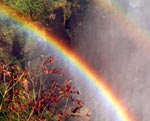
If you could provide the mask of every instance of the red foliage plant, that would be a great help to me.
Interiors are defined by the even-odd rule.
[[[54,65],[55,61],[54,57],[50,56],[51,57],[46,58],[42,64],[36,68],[31,71],[27,72],[22,71],[19,67],[13,64],[5,65],[1,60],[0,65],[0,92],[1,90],[0,97],[0,117],[4,117],[0,119],[0,120],[5,118],[7,120],[14,120],[16,119],[24,121],[24,120],[31,121],[47,121],[49,120],[62,121],[66,119],[73,118],[73,117],[78,119],[76,120],[79,120],[79,118],[86,118],[86,120],[89,120],[90,116],[90,114],[89,110],[85,108],[83,100],[79,99],[81,93],[73,87],[72,86],[72,80],[69,80],[63,79],[63,75],[62,71],[58,68],[53,68],[53,63]],[[62,80],[60,81],[57,80]]]

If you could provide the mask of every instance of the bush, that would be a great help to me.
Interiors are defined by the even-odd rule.
[[[90,115],[88,110],[80,111],[82,110],[84,106],[84,101],[79,98],[80,96],[80,92],[74,88],[72,86],[72,81],[70,80],[61,80],[61,82],[57,80],[58,78],[63,76],[62,72],[58,69],[56,68],[52,68],[52,66],[55,61],[53,57],[48,57],[50,58],[45,59],[43,63],[38,67],[38,70],[26,71],[26,72],[21,70],[17,65],[11,63],[9,64],[4,64],[4,61],[0,61],[0,120],[3,121],[9,120],[18,121],[18,120],[23,121],[61,121],[69,119],[69,120],[73,118],[73,117],[78,119],[82,117],[88,117],[88,119]],[[47,85],[44,84],[46,81]],[[50,78],[53,77],[55,78]]]

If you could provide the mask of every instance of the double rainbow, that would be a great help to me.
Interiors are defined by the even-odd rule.
[[[52,33],[46,31],[42,26],[38,24],[33,22],[33,21],[26,17],[20,16],[13,10],[4,5],[0,4],[0,15],[4,15],[11,19],[16,21],[21,24],[22,24],[28,29],[32,31],[37,35],[42,38],[42,39],[47,41],[47,45],[48,44],[52,46],[65,57],[69,60],[71,64],[72,64],[78,69],[87,77],[89,78],[89,79],[97,89],[105,96],[107,100],[114,108],[116,112],[121,118],[122,121],[134,121],[134,119],[119,99],[107,84],[106,84],[104,79],[97,74],[96,73],[91,67],[87,65],[86,61],[81,58],[78,54],[74,52],[69,48],[59,41],[58,40]]]

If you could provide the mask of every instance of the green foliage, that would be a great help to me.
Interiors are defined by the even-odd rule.
[[[55,19],[56,15],[55,10],[60,9],[62,10],[64,15],[63,14],[64,18],[64,23],[65,25],[65,21],[71,16],[71,10],[72,12],[71,8],[72,6],[75,7],[75,3],[74,5],[73,3],[68,1],[69,0],[9,0],[5,1],[5,3],[13,8],[13,9],[22,14],[25,15],[29,16],[31,19],[35,20],[42,21],[42,19],[46,18],[46,19],[48,18],[52,20]]]
[[[23,15],[30,17],[34,21],[39,23],[45,27],[50,31],[52,31],[62,38],[62,40],[63,38],[65,43],[69,44],[71,41],[73,36],[72,32],[76,32],[71,28],[77,28],[75,27],[79,24],[75,21],[79,18],[75,18],[74,15],[78,15],[77,16],[82,14],[82,11],[80,14],[80,9],[85,9],[80,6],[84,5],[86,0],[81,1],[63,0],[4,0],[4,3],[9,7],[17,11],[20,16]],[[0,57],[1,59],[15,61],[16,62],[24,68],[25,68],[25,63],[28,59],[32,52],[31,51],[27,51],[28,41],[32,41],[32,43],[33,43],[32,38],[26,37],[23,25],[21,25],[16,22],[12,20],[10,20],[6,17],[2,16],[0,16]],[[33,46],[34,44],[29,44],[33,47],[29,47],[34,50],[35,46]],[[79,21],[81,24],[82,22]],[[77,14],[74,13],[77,12]]]
[[[7,0],[6,4],[10,5],[10,6],[18,12],[25,15],[29,16],[33,19],[38,19],[36,18],[40,16],[38,15],[41,15],[43,11],[43,0]]]

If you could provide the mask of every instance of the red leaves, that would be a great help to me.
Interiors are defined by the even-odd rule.
[[[55,62],[55,58],[52,56],[51,56],[45,60],[43,64],[43,66],[46,66],[54,63]]]
[[[62,121],[68,117],[73,116],[77,117],[78,116],[79,116],[81,108],[83,107],[84,103],[82,100],[78,99],[75,98],[75,95],[79,95],[81,93],[78,91],[74,89],[76,88],[73,88],[71,82],[73,81],[71,80],[65,80],[63,84],[61,84],[53,80],[51,83],[51,84],[50,88],[48,88],[41,94],[41,98],[39,99],[35,102],[31,102],[31,106],[33,107],[34,105],[35,109],[35,112],[37,112],[41,111],[45,106],[47,111],[48,110],[53,113],[53,115],[52,117],[57,115],[58,117],[58,121]],[[61,108],[64,110],[61,110],[54,107],[58,104],[61,104],[62,107],[64,106],[65,108]],[[71,107],[69,106],[67,109],[67,105],[73,105]],[[65,102],[66,104],[62,103]],[[67,104],[68,103],[70,104]]]
[[[63,121],[63,114],[61,113],[59,114],[58,115],[58,121]]]
[[[43,72],[47,75],[49,74],[49,70],[47,69]]]
[[[50,74],[56,74],[60,76],[62,76],[63,75],[61,69],[59,68],[55,68],[51,70],[50,69]]]
[[[72,109],[72,113],[75,113],[80,110],[81,107],[78,106]]]
[[[37,120],[38,121],[46,121],[43,117],[44,113],[45,114],[44,110],[45,111],[50,113],[50,119],[54,118],[54,117],[58,119],[57,121],[62,121],[69,117],[73,116],[78,117],[80,116],[80,112],[84,105],[84,104],[83,100],[75,98],[81,94],[80,91],[76,90],[75,87],[72,87],[72,80],[64,80],[64,77],[62,72],[61,69],[52,65],[55,61],[55,59],[51,56],[45,60],[43,64],[36,68],[37,70],[32,70],[31,72],[27,72],[25,73],[20,71],[20,69],[16,66],[12,64],[9,65],[9,67],[4,68],[4,66],[0,64],[0,74],[0,79],[4,79],[1,76],[6,75],[4,76],[8,77],[8,88],[10,88],[9,86],[14,86],[8,93],[6,101],[8,102],[8,106],[11,111],[15,113],[15,112],[19,113],[30,112],[32,116],[28,119],[31,121]],[[86,115],[87,117],[91,114],[87,113]],[[18,84],[15,88],[14,83]],[[1,110],[4,108],[0,106]],[[48,80],[50,80],[50,81],[48,85]],[[17,87],[21,85],[21,87]],[[31,85],[28,84],[33,84]]]
[[[57,68],[52,68],[54,69],[45,69],[44,73],[47,75],[53,74],[61,76],[63,75],[61,69]]]
[[[53,64],[55,61],[54,57],[52,56],[50,56],[49,59],[50,64]]]
[[[54,103],[58,102],[59,98],[60,98],[59,95],[53,95],[50,99],[51,103]]]
[[[77,106],[83,106],[84,104],[85,103],[81,100],[73,98],[75,99],[71,100],[75,103],[73,104],[77,104]]]
[[[48,121],[46,119],[38,118],[37,117],[36,121]]]
[[[50,68],[50,65],[51,67],[53,63],[54,65],[55,60],[53,56],[50,56],[50,57],[46,59],[42,65],[43,69],[44,69],[44,73],[45,75],[49,75],[54,74],[59,76],[63,76],[62,72],[60,68],[55,68],[57,67],[53,68]]]
[[[29,83],[27,79],[25,77],[22,81],[22,84],[26,92],[29,92],[29,88],[28,85]]]

